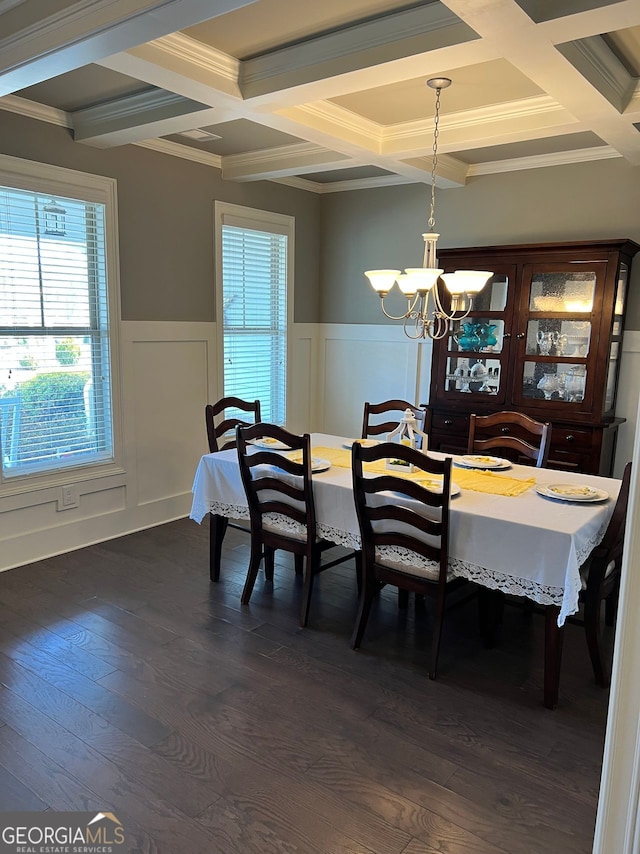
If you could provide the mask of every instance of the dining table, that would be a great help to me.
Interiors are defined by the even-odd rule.
[[[480,587],[524,597],[545,607],[544,705],[551,709],[557,706],[564,621],[578,610],[582,581],[579,569],[594,547],[602,540],[613,511],[621,482],[617,479],[569,471],[518,465],[505,461],[491,471],[472,467],[473,461],[453,456],[449,538],[449,572],[474,582]],[[362,547],[353,493],[350,449],[354,439],[322,433],[311,433],[312,456],[326,464],[312,475],[318,536],[357,552]],[[224,523],[228,519],[250,519],[235,449],[202,455],[195,474],[190,518],[199,523],[210,513],[213,520]],[[218,578],[224,524],[211,524],[210,577]],[[439,459],[450,455],[428,451]]]

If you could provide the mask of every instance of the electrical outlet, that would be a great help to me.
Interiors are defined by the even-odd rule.
[[[74,485],[66,485],[62,487],[62,499],[60,503],[60,509],[68,509],[77,508],[79,505],[79,499],[77,487]]]

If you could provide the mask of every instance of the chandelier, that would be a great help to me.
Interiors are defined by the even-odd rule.
[[[473,296],[483,288],[493,273],[486,271],[459,270],[446,274],[437,267],[437,242],[439,234],[434,232],[435,224],[435,193],[441,90],[450,86],[452,81],[445,77],[427,79],[427,85],[436,92],[431,183],[430,215],[428,220],[429,232],[422,235],[425,245],[423,264],[422,268],[406,268],[403,273],[399,270],[371,270],[364,273],[380,297],[382,311],[390,320],[404,320],[404,332],[409,338],[416,339],[426,338],[437,339],[443,338],[452,328],[454,322],[464,319],[472,309]],[[403,315],[395,316],[386,311],[384,300],[396,282],[407,301],[407,310]],[[447,310],[440,297],[438,282],[441,277],[448,292],[450,308]]]

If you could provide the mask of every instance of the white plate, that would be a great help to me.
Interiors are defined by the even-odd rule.
[[[368,448],[380,444],[379,440],[368,439],[364,439],[360,438],[360,439],[349,440],[349,441],[343,443],[342,447],[347,449],[351,449],[353,444],[356,443],[360,444],[363,447]]]
[[[311,464],[312,472],[316,473],[328,470],[331,466],[331,462],[327,459],[312,457]],[[295,453],[290,455],[284,455],[298,464],[302,462],[302,453]]]
[[[536,491],[543,496],[557,500],[575,502],[598,502],[606,500],[609,496],[606,491],[586,485],[582,486],[575,484],[552,484],[545,486],[537,486]]]
[[[496,457],[484,455],[465,455],[454,459],[455,465],[467,468],[490,470],[498,470],[507,469],[511,467],[510,461]]]
[[[284,450],[290,447],[279,441],[266,436],[265,438],[253,440],[249,443],[258,448],[269,450]]]

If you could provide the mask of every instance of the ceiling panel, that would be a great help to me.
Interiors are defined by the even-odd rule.
[[[482,149],[462,150],[456,152],[455,157],[469,164],[476,164],[484,162],[492,162],[524,157],[537,157],[554,153],[578,150],[595,147],[603,145],[603,141],[590,131],[577,134],[570,134],[559,137],[540,139],[489,147]]]
[[[308,180],[314,181],[322,184],[327,183],[333,183],[345,181],[361,180],[388,176],[394,174],[385,170],[374,167],[366,167],[354,167],[324,172],[310,173],[304,176]]]
[[[304,141],[299,138],[247,120],[241,119],[214,125],[210,125],[201,129],[219,135],[222,139],[203,142],[185,139],[179,135],[173,135],[168,137],[175,141],[190,145],[195,148],[220,155],[230,155],[254,151],[259,151],[287,145],[297,144]]]
[[[453,84],[441,94],[441,115],[539,95],[542,90],[505,60],[496,60],[463,68],[443,69],[437,75],[449,77]],[[334,103],[379,124],[387,125],[433,117],[436,93],[426,85],[426,77],[420,77],[353,93],[332,99]]]
[[[88,65],[21,90],[17,94],[27,99],[69,112],[103,103],[117,98],[154,88],[137,79],[97,65]]]
[[[298,0],[259,0],[257,2],[215,19],[184,30],[187,35],[239,59],[246,59],[280,47],[287,44],[295,43],[358,21],[403,8],[429,4],[409,3],[405,0],[326,0],[318,3]]]

